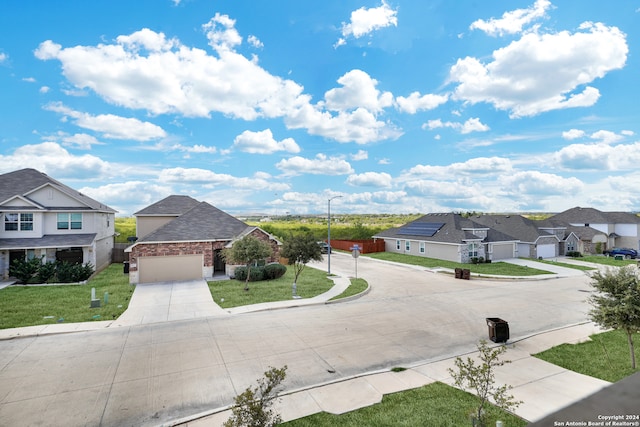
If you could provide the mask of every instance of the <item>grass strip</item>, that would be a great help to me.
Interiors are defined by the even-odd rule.
[[[229,308],[260,303],[291,300],[293,295],[292,286],[294,277],[293,268],[288,265],[286,274],[277,279],[253,282],[249,282],[249,291],[244,291],[244,281],[239,281],[234,279],[208,282],[209,288],[215,302],[223,308]],[[303,298],[312,298],[329,290],[335,284],[327,276],[326,272],[311,267],[305,268],[298,279],[297,288],[297,295]]]
[[[371,258],[431,268],[439,267],[452,269],[459,268],[469,269],[472,273],[492,275],[515,276],[529,276],[547,274],[555,274],[551,272],[534,268],[517,265],[504,262],[497,262],[477,264],[466,264],[418,256],[386,252],[380,252],[363,255]]]
[[[626,335],[623,331],[615,330],[589,336],[591,341],[575,344],[563,344],[534,355],[536,357],[569,370],[611,382],[616,382],[640,370],[640,369],[633,370],[631,366],[630,353]],[[640,351],[638,341],[638,334],[634,335],[636,360],[640,360]]]
[[[0,290],[0,329],[58,323],[86,322],[116,319],[127,309],[134,287],[128,284],[128,275],[123,274],[123,264],[113,264],[99,273],[86,284],[81,285],[11,286]],[[91,300],[91,288],[96,288],[96,298],[101,299],[101,308],[90,308]],[[104,293],[108,291],[108,304],[104,303]]]
[[[324,412],[312,415],[282,424],[287,427],[332,427],[336,426],[347,427],[377,426],[402,427],[429,426],[448,427],[471,426],[470,416],[477,404],[477,398],[471,394],[439,382],[436,382],[422,387],[406,391],[385,395],[381,403],[340,415],[329,414]],[[514,427],[527,426],[526,421],[512,414],[503,411],[493,406],[489,406],[487,410],[488,426],[494,426],[497,419],[503,421],[505,426]]]
[[[359,294],[365,291],[368,287],[368,282],[365,280],[360,278],[356,279],[351,277],[349,286],[344,292],[330,299],[332,300],[336,300],[345,298]]]

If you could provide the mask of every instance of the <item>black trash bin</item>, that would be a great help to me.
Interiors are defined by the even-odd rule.
[[[128,261],[124,261],[123,264],[123,270],[124,274],[129,274],[129,263]]]
[[[470,269],[463,269],[461,278],[465,280],[470,280]]]
[[[458,279],[462,279],[462,268],[455,268],[455,278]]]
[[[507,342],[509,338],[509,327],[508,322],[502,319],[498,318],[486,318],[488,329],[489,339],[496,343]]]

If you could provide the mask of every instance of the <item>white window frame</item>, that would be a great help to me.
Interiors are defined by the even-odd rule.
[[[469,244],[468,242],[468,249],[469,257],[478,257],[478,244],[474,242],[470,242]]]
[[[57,230],[83,230],[83,217],[82,213],[57,213]],[[61,225],[66,223],[66,226]]]
[[[411,241],[409,240],[405,240],[405,250],[406,252],[410,252],[411,250]]]
[[[400,251],[399,250],[401,249],[401,242],[400,240],[396,240],[396,250]]]
[[[34,227],[34,213],[14,212],[4,212],[4,231],[33,231]],[[7,229],[7,226],[11,224],[15,224],[15,228]]]
[[[419,251],[422,255],[423,254],[426,252],[426,243],[424,242],[420,242],[419,245]]]

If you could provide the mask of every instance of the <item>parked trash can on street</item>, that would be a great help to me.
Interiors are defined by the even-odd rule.
[[[508,322],[502,319],[498,318],[486,318],[488,329],[489,339],[496,343],[507,342],[509,338],[509,327]]]
[[[463,269],[461,278],[466,280],[470,280],[470,269]]]
[[[462,268],[455,268],[455,278],[458,279],[462,279]]]
[[[123,273],[125,274],[129,274],[129,263],[128,261],[124,261],[123,264]]]

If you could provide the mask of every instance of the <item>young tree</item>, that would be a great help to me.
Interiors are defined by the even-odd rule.
[[[592,277],[591,285],[598,291],[590,297],[589,301],[593,307],[589,314],[592,321],[605,328],[620,329],[626,332],[630,352],[632,369],[636,369],[635,353],[633,339],[633,334],[640,331],[640,278],[637,269],[631,265],[625,267],[595,272]]]
[[[254,388],[249,387],[241,394],[234,398],[235,405],[232,410],[232,416],[222,425],[225,427],[271,427],[280,424],[282,420],[280,414],[275,414],[271,407],[277,397],[277,388],[284,380],[286,376],[287,364],[283,368],[279,369],[272,367],[264,373],[264,377],[258,380],[258,385]]]
[[[449,372],[454,380],[457,387],[472,390],[479,399],[479,404],[474,414],[474,425],[481,426],[486,426],[485,412],[484,408],[491,398],[496,406],[505,410],[509,410],[517,408],[522,402],[514,400],[514,396],[506,394],[512,387],[507,385],[499,386],[495,386],[495,368],[511,362],[507,360],[501,360],[500,357],[506,350],[506,346],[500,346],[493,349],[488,346],[486,341],[482,340],[478,345],[480,364],[476,364],[474,360],[469,357],[464,361],[460,357],[456,358],[455,363],[457,370],[449,369]]]
[[[284,242],[281,252],[281,256],[288,259],[288,264],[294,266],[294,271],[293,294],[296,295],[297,283],[299,276],[305,267],[307,263],[313,260],[318,261],[322,260],[321,248],[312,233],[307,233],[299,235],[292,236]]]
[[[271,245],[267,242],[261,240],[251,235],[248,235],[233,243],[232,247],[224,251],[223,255],[225,260],[236,263],[245,264],[247,268],[247,277],[246,277],[244,290],[249,291],[248,283],[250,278],[251,269],[251,265],[258,261],[270,257],[273,253]]]

